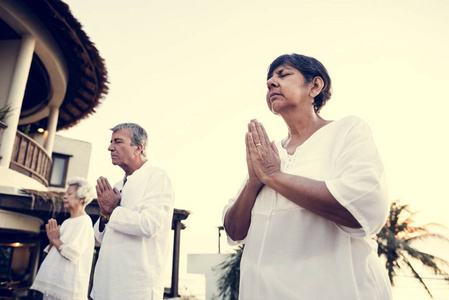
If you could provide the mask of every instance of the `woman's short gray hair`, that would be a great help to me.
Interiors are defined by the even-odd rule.
[[[148,138],[147,133],[144,128],[143,128],[139,125],[135,123],[122,123],[117,125],[110,129],[114,132],[121,129],[126,129],[130,131],[131,133],[131,145],[136,146],[142,146],[142,152],[141,152],[143,157],[146,157],[146,152],[147,140]]]
[[[94,199],[95,195],[94,190],[92,186],[88,184],[88,182],[85,178],[81,177],[73,177],[66,182],[70,186],[77,186],[76,196],[79,200],[84,198],[84,202],[83,206],[85,207]]]

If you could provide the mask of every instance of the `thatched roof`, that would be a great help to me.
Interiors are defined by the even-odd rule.
[[[34,210],[36,206],[44,204],[49,204],[51,208],[52,217],[54,217],[58,214],[62,212],[63,208],[63,200],[64,192],[50,191],[42,191],[30,189],[21,189],[20,192],[21,193],[31,196],[30,210]],[[190,214],[190,211],[181,209],[174,208],[173,216],[172,229],[173,229],[175,222],[179,222],[187,219]],[[99,209],[98,204],[96,198],[87,206],[92,209],[89,214],[99,216]],[[181,229],[185,229],[185,225],[181,223]]]
[[[55,217],[56,214],[60,213],[63,206],[63,200],[64,192],[45,191],[41,191],[30,189],[21,189],[20,192],[31,196],[30,210],[34,210],[35,206],[40,204],[47,203],[51,206],[52,217]]]
[[[83,119],[95,112],[95,109],[101,102],[102,97],[107,94],[108,89],[107,84],[107,71],[103,60],[100,56],[98,50],[90,40],[86,33],[82,30],[82,26],[72,14],[68,5],[59,0],[22,0],[47,28],[58,44],[66,60],[69,71],[69,78],[66,96],[61,106],[57,128],[62,129],[68,128],[73,126]]]

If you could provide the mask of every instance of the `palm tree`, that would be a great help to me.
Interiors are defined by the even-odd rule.
[[[244,245],[239,245],[234,252],[227,257],[224,261],[217,266],[218,270],[223,274],[218,281],[219,296],[223,298],[223,299],[236,300],[238,299],[239,291],[240,269],[240,264],[241,258],[243,251]]]
[[[425,240],[436,239],[449,241],[447,237],[441,234],[430,232],[431,227],[444,227],[442,224],[430,223],[419,227],[414,225],[413,217],[417,214],[410,211],[408,205],[401,205],[397,199],[391,203],[389,216],[385,225],[377,236],[378,248],[378,256],[386,258],[386,267],[391,284],[394,285],[394,277],[398,274],[395,272],[403,267],[407,267],[416,279],[420,282],[431,298],[434,298],[421,276],[413,265],[412,261],[419,261],[426,267],[432,270],[435,275],[449,275],[440,267],[449,265],[447,261],[430,254],[422,252],[413,246],[413,242],[420,240]],[[448,276],[445,280],[449,280]]]

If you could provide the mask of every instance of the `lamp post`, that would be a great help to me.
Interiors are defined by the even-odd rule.
[[[221,253],[220,246],[221,231],[225,229],[223,228],[225,227],[221,226],[216,227],[218,228],[218,251],[219,255]]]

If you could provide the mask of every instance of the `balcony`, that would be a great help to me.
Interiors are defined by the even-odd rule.
[[[46,186],[48,186],[48,182],[52,163],[52,159],[50,154],[48,154],[46,150],[29,137],[21,132],[17,130],[11,160],[10,169],[17,171],[36,180]]]

